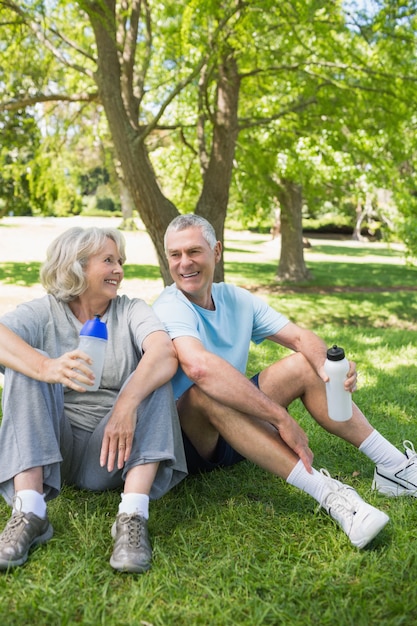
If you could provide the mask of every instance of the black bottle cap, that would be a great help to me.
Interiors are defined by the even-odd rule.
[[[332,348],[328,349],[327,352],[327,358],[332,361],[336,361],[343,360],[345,357],[345,353],[343,349],[343,348],[336,346],[338,345],[333,345]]]

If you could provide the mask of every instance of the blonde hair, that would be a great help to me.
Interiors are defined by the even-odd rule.
[[[86,290],[87,282],[85,275],[85,268],[90,257],[98,253],[105,245],[107,238],[114,241],[123,264],[126,260],[124,236],[117,229],[92,227],[88,228],[73,227],[58,236],[48,247],[45,261],[42,265],[40,272],[40,278],[43,286],[48,293],[65,302],[70,302]]]

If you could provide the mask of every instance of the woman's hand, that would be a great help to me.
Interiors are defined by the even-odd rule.
[[[57,358],[50,358],[44,353],[32,347],[19,336],[4,325],[0,323],[0,363],[4,366],[36,380],[48,383],[59,383],[77,391],[82,392],[86,390],[78,383],[93,384],[94,376],[89,366],[92,362],[87,354],[77,349],[66,353]]]
[[[117,456],[117,468],[121,470],[129,457],[131,452],[137,417],[137,412],[135,408],[128,410],[118,410],[117,403],[106,426],[103,437],[100,458],[100,463],[101,467],[107,466],[109,472],[113,471]]]
[[[81,392],[87,391],[80,383],[87,385],[93,385],[94,381],[94,375],[90,366],[92,362],[91,358],[85,353],[77,349],[73,351],[65,353],[59,357],[52,359],[45,356],[40,368],[40,380],[49,383],[60,383],[71,389]]]

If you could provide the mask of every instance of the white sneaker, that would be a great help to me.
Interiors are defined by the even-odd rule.
[[[381,494],[392,497],[407,495],[417,497],[417,455],[412,442],[407,440],[403,442],[405,450],[405,459],[402,465],[394,471],[389,472],[381,466],[375,468],[372,489],[376,490]]]
[[[364,548],[385,526],[389,520],[388,515],[365,502],[354,489],[332,478],[324,468],[319,471],[324,475],[328,482],[328,492],[322,504],[322,506],[333,519],[338,522],[354,546],[358,548]]]

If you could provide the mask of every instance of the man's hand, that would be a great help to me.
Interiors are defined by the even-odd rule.
[[[349,369],[346,380],[344,384],[346,391],[352,392],[356,391],[357,387],[357,378],[356,363],[352,361],[349,361]]]
[[[288,418],[284,421],[280,421],[278,431],[281,438],[294,452],[300,459],[309,473],[312,473],[312,466],[314,455],[308,445],[308,438],[306,434],[296,421],[288,414]]]
[[[349,361],[349,368],[344,385],[345,390],[352,393],[357,390],[357,376],[356,363],[352,361]],[[324,369],[324,364],[318,371],[320,377],[325,383],[329,381],[329,377],[326,373]]]

